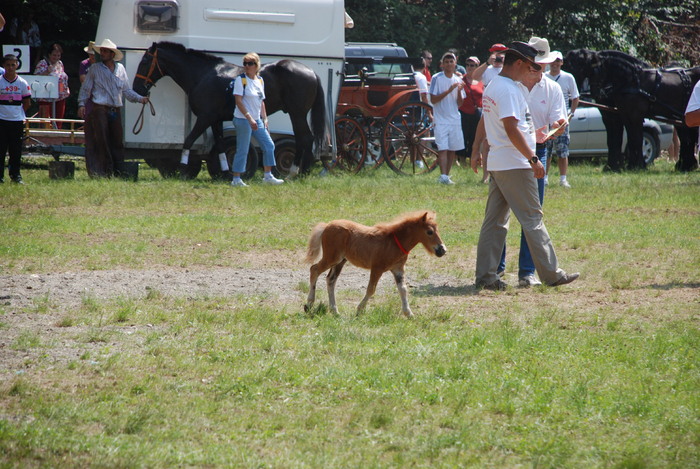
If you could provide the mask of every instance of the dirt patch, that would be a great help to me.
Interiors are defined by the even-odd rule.
[[[33,308],[39,302],[49,302],[57,306],[59,311],[77,307],[86,299],[105,300],[121,297],[128,298],[142,298],[154,290],[166,296],[180,297],[219,296],[223,297],[241,294],[269,296],[278,301],[303,303],[304,295],[299,286],[304,282],[308,283],[308,270],[275,268],[265,269],[246,268],[186,269],[180,270],[171,268],[155,270],[116,270],[0,276],[0,303],[6,310],[15,312]],[[368,272],[350,267],[344,271],[338,288],[364,289],[368,280]],[[388,273],[382,280],[381,287],[392,286],[394,281]]]
[[[5,311],[0,317],[0,382],[42,369],[57,367],[86,356],[98,357],[106,342],[115,352],[122,348],[137,347],[144,337],[143,330],[155,327],[151,325],[107,325],[99,328],[97,340],[90,340],[91,327],[82,325],[60,326],[60,321],[72,310],[78,310],[88,299],[100,302],[121,298],[141,299],[155,292],[168,297],[229,297],[238,295],[261,296],[266,303],[297,306],[300,313],[306,297],[304,284],[308,284],[308,270],[301,267],[297,269],[279,268],[237,268],[129,270],[84,271],[0,276],[0,311]],[[368,272],[348,265],[338,283],[338,290],[357,290],[356,303],[362,298],[368,279]],[[380,281],[378,293],[395,288],[392,275],[387,274]],[[324,277],[319,279],[317,301],[327,302]],[[37,340],[42,346],[23,347],[21,341]],[[436,276],[428,281],[445,283],[446,279]],[[409,282],[414,290],[420,285]],[[96,357],[87,361],[97,363]]]
[[[59,366],[88,355],[97,357],[107,342],[114,352],[131,347],[138,347],[150,325],[108,325],[97,328],[82,325],[60,326],[61,319],[90,300],[101,302],[120,298],[137,299],[144,298],[153,292],[175,298],[260,296],[266,304],[279,305],[291,311],[302,311],[309,271],[301,265],[291,270],[274,264],[265,268],[223,268],[189,269],[163,268],[144,270],[83,271],[0,276],[0,322],[0,382],[25,374]],[[544,312],[551,312],[551,321],[561,327],[604,327],[611,321],[652,322],[686,320],[700,323],[700,298],[697,294],[700,285],[693,283],[683,284],[633,285],[625,289],[615,289],[595,275],[557,290],[521,289],[516,287],[505,293],[475,291],[472,278],[460,278],[434,273],[419,266],[429,264],[430,259],[418,258],[407,274],[410,301],[417,315],[439,315],[441,311],[455,311],[453,320],[476,326],[484,322],[502,319],[504,314],[516,321],[525,321]],[[338,298],[342,315],[353,310],[362,297],[368,280],[368,272],[348,265],[338,281],[338,291],[352,291],[353,301]],[[385,274],[379,282],[377,294],[396,294],[392,275]],[[319,279],[317,301],[327,302],[325,280]],[[42,346],[21,346],[23,341],[37,340]],[[505,279],[512,285],[517,285],[517,277],[509,273]],[[255,265],[255,258],[243,260],[246,265]],[[100,334],[99,340],[92,341],[89,334]]]

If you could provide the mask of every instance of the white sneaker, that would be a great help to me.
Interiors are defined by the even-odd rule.
[[[526,287],[537,286],[543,284],[533,275],[527,275],[527,276],[519,278],[519,286],[522,287]]]
[[[271,175],[268,177],[269,176],[264,177],[262,182],[265,184],[274,185],[279,185],[284,183],[284,180],[278,179]]]
[[[455,183],[451,180],[449,175],[441,175],[438,180],[439,183],[447,185],[454,185]]]
[[[419,160],[415,161],[415,166],[420,169],[424,169],[425,167],[425,166],[422,160]]]
[[[232,179],[231,186],[238,187],[246,187],[248,186],[243,180],[239,178]]]
[[[570,189],[571,187],[571,186],[567,180],[560,180],[560,186],[566,188]]]

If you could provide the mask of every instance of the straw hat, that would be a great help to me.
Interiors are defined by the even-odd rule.
[[[123,53],[117,48],[116,44],[109,39],[104,39],[102,43],[98,45],[99,44],[93,44],[93,49],[99,54],[101,49],[103,48],[114,51],[115,54],[114,59],[116,61],[121,61],[123,58]]]
[[[535,37],[531,37],[528,44],[537,50],[537,55],[534,61],[539,64],[549,64],[555,60],[555,55],[550,52],[550,47],[547,39],[543,38]]]
[[[94,42],[95,41],[89,41],[89,42],[88,46],[84,47],[84,49],[83,49],[86,53],[90,55],[94,55],[95,53],[94,48],[93,50]]]

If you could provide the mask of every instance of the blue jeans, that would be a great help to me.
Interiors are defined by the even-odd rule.
[[[276,166],[274,154],[274,144],[269,133],[265,127],[261,118],[256,120],[258,128],[255,132],[246,118],[234,118],[233,123],[236,129],[236,152],[233,164],[233,173],[245,173],[248,153],[251,137],[253,135],[263,151],[263,162],[264,166]]]
[[[520,279],[529,275],[534,275],[536,270],[533,260],[522,229],[521,230],[521,235],[519,259],[519,267],[518,276]],[[541,148],[537,148],[536,155],[545,168],[546,172],[547,156],[547,150],[546,146]],[[538,189],[540,204],[543,205],[544,195],[544,178],[537,180]],[[498,268],[498,272],[505,271],[506,247],[505,244]]]

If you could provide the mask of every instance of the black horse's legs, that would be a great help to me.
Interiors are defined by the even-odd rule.
[[[696,145],[698,142],[698,132],[697,128],[689,128],[686,126],[676,126],[676,128],[680,142],[679,160],[676,164],[676,169],[683,172],[692,171],[698,168],[698,160],[695,155]]]
[[[189,154],[190,150],[197,138],[204,132],[207,127],[209,127],[209,123],[204,122],[202,118],[198,118],[195,123],[194,127],[187,136],[184,141],[182,154],[180,163],[183,165],[187,165],[189,161]]]
[[[623,164],[621,149],[622,145],[623,129],[622,121],[618,115],[605,111],[601,111],[602,118],[606,129],[607,134],[608,160],[607,167],[612,171],[618,172],[622,170]]]
[[[313,160],[313,136],[307,122],[305,114],[300,114],[294,115],[290,113],[290,117],[295,137],[296,147],[296,152],[294,160],[294,168],[290,171],[290,175],[296,171],[302,174],[306,174],[310,171]]]
[[[217,152],[219,158],[220,166],[222,172],[226,172],[230,170],[228,163],[227,157],[224,146],[223,141],[223,121],[219,121],[212,125],[211,128],[213,132],[215,140],[215,148]]]
[[[646,164],[642,154],[643,132],[643,119],[640,114],[632,118],[624,119],[624,123],[627,134],[627,163],[628,169],[634,170],[637,169],[646,169]]]

